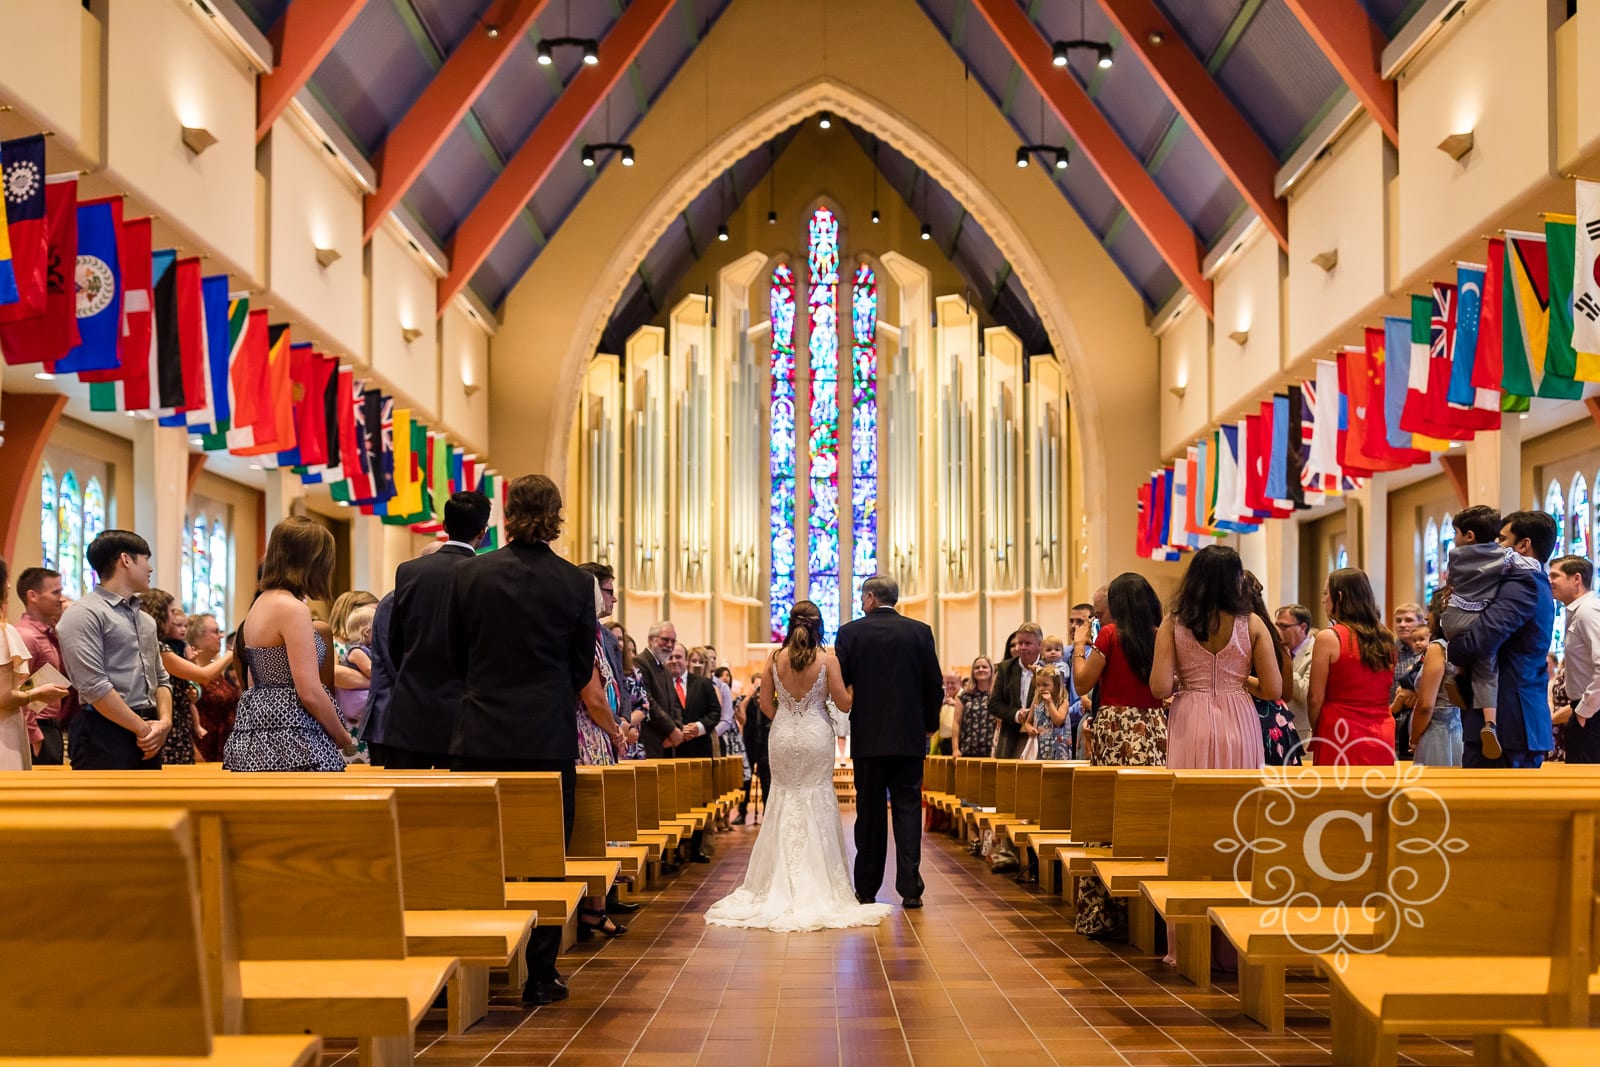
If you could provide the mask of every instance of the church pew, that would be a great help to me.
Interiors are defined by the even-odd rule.
[[[188,1063],[224,1067],[313,1067],[320,1058],[321,1038],[305,1034],[252,1036],[214,1033],[207,996],[230,999],[215,1014],[236,1019],[240,1012],[238,988],[213,981],[209,966],[238,967],[232,955],[209,959],[202,946],[195,885],[198,879],[194,820],[180,807],[130,811],[101,807],[56,807],[0,808],[0,853],[7,857],[1,882],[12,905],[0,912],[0,938],[11,983],[0,1003],[0,1063],[3,1067]],[[29,902],[58,902],[58,907],[29,907]]]
[[[1164,873],[1171,829],[1173,773],[1161,767],[1119,768],[1113,812],[1111,859],[1089,859],[1089,865],[1106,887],[1109,896],[1128,900],[1129,938],[1134,947],[1147,954],[1154,954],[1156,945],[1154,913],[1137,888],[1140,880]]]
[[[1596,1050],[1600,1045],[1600,1029],[1586,1028],[1546,1028],[1542,1029],[1515,1029],[1506,1031],[1501,1037],[1501,1053],[1500,1064],[1504,1067],[1591,1067],[1596,1061]]]
[[[1011,832],[1012,839],[1018,850],[1019,860],[1027,860],[1029,852],[1039,865],[1041,889],[1054,892],[1053,869],[1047,872],[1042,861],[1043,854],[1034,846],[1036,841],[1056,837],[1069,836],[1072,808],[1072,781],[1076,769],[1087,764],[1072,761],[1056,762],[1044,763],[1040,772],[1040,795],[1037,825],[1012,827]],[[1048,886],[1044,881],[1048,874],[1052,881]]]
[[[652,860],[661,864],[670,863],[679,843],[680,837],[677,828],[661,826],[660,781],[661,765],[667,761],[647,760],[635,765],[636,795],[636,808],[639,820],[639,841],[649,849]]]
[[[128,774],[158,783],[140,787],[127,784],[29,789],[14,785],[16,774],[0,782],[0,811],[11,813],[47,805],[89,810],[112,808],[125,811],[181,808],[189,813],[194,830],[201,927],[208,962],[213,1029],[221,1033],[310,1034],[358,1039],[362,1067],[411,1063],[415,1029],[458,968],[456,959],[407,954],[395,792],[384,788],[229,788],[165,781],[139,771]]]
[[[1395,1065],[1400,1035],[1472,1036],[1481,1062],[1494,1062],[1502,1031],[1520,1027],[1585,1027],[1600,1004],[1600,974],[1596,974],[1596,913],[1600,906],[1595,850],[1600,837],[1600,791],[1579,781],[1569,788],[1464,785],[1435,791],[1422,784],[1405,788],[1404,795],[1418,813],[1405,832],[1390,834],[1382,861],[1392,870],[1408,867],[1418,871],[1418,884],[1432,891],[1418,908],[1420,922],[1407,921],[1389,905],[1382,910],[1378,938],[1384,952],[1322,958],[1329,985],[1335,1065]],[[1437,853],[1413,848],[1406,839],[1432,841],[1447,837],[1461,839],[1466,847]]]
[[[1080,765],[1075,768],[1072,779],[1072,801],[1068,833],[1030,835],[1030,844],[1037,855],[1041,890],[1052,893],[1070,888],[1069,871],[1074,860],[1081,862],[1098,855],[1110,855],[1109,847],[1098,843],[1110,841],[1112,834],[1112,820],[1118,768]],[[1059,863],[1061,879],[1056,878]]]
[[[649,846],[641,842],[638,806],[638,779],[636,771],[639,761],[625,761],[602,769],[605,781],[604,805],[607,845],[606,856],[620,863],[620,875],[631,882],[634,891],[644,889],[660,876]]]
[[[996,837],[1010,842],[1018,851],[1020,862],[1021,852],[1014,835],[1016,829],[1037,825],[1040,812],[1041,783],[1044,767],[1058,761],[1018,761],[1015,768],[1016,782],[1010,805],[1012,814],[1008,817],[990,819]]]
[[[576,810],[572,840],[567,844],[565,866],[567,879],[585,885],[588,895],[605,897],[615,883],[621,864],[607,856],[608,833],[605,815],[605,779],[602,767],[577,767]]]

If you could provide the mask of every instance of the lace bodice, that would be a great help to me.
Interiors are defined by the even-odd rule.
[[[1175,625],[1175,636],[1177,671],[1177,692],[1243,693],[1243,685],[1251,670],[1251,663],[1248,616],[1235,616],[1230,641],[1214,655],[1198,641],[1193,633],[1180,623]]]
[[[805,694],[797,698],[792,694],[781,680],[774,669],[776,713],[804,714],[814,710],[826,719],[829,714],[827,706],[827,665],[824,661],[820,665],[816,678]]]

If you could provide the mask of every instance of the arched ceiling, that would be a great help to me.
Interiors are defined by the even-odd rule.
[[[306,85],[368,159],[380,163],[390,136],[469,39],[523,18],[530,28],[513,40],[460,121],[445,131],[397,202],[433,239],[470,266],[470,288],[497,308],[612,161],[585,168],[578,157],[580,144],[626,140],[732,0],[291,0],[217,0],[238,5],[263,32],[282,42],[284,20],[314,17],[316,4],[359,7],[315,66]],[[1027,18],[1027,33],[1047,41],[1082,36],[1112,42],[1117,60],[1109,71],[1097,68],[1090,53],[1075,53],[1066,72],[1114,132],[1113,154],[1126,155],[1151,179],[1188,238],[1204,252],[1251,210],[1222,154],[1185,121],[1166,88],[1119,34],[1108,12],[1143,11],[1169,21],[1182,39],[1163,46],[1187,49],[1273,157],[1284,160],[1348,90],[1306,26],[1324,20],[1361,23],[1380,43],[1398,33],[1423,0],[925,0],[917,2],[1024,142],[1063,144],[1074,150],[1073,165],[1052,180],[1152,310],[1198,276],[1173,272],[1172,229],[1161,230],[1130,198],[1128,176],[1081,151],[1057,107],[1035,89],[1038,75],[1017,59],[1016,41],[998,34],[983,9],[1016,5]],[[562,36],[599,39],[602,69],[613,34],[626,38],[625,15],[641,6],[666,9],[645,27],[642,42],[613,84],[574,118],[557,106],[585,69],[576,49],[558,49],[552,65],[537,64],[537,42]],[[550,154],[549,166],[531,169],[527,187],[511,189],[516,214],[471,229],[469,248],[456,248],[459,235],[511,159],[530,146]],[[773,33],[806,34],[816,16],[811,5],[794,3]],[[957,257],[964,258],[962,224],[954,221]],[[988,288],[1005,304],[1010,289],[991,280]],[[886,157],[879,162],[888,177],[897,163]]]

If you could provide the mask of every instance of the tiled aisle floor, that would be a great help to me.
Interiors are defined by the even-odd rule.
[[[1331,1063],[1324,989],[1316,982],[1291,980],[1290,1033],[1273,1038],[1239,1013],[1234,982],[1222,976],[1216,989],[1204,994],[1156,961],[1140,958],[1125,946],[1102,946],[1078,937],[1061,905],[988,870],[946,835],[924,840],[925,910],[895,913],[878,928],[787,935],[706,927],[703,909],[738,884],[757,829],[746,827],[718,836],[712,865],[691,865],[635,916],[627,937],[583,944],[562,965],[573,995],[560,1005],[525,1012],[516,997],[497,997],[487,1019],[459,1038],[443,1036],[443,1011],[432,1012],[418,1037],[418,1064],[632,1067],[857,1065],[861,1067],[987,1065],[1286,1065]],[[1469,1064],[1472,1056],[1460,1046],[1421,1038],[1402,1044],[1403,1063]],[[324,1062],[354,1067],[347,1044],[330,1048]],[[879,900],[899,902],[886,890]]]

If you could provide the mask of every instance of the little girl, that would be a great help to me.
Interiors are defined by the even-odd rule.
[[[1033,679],[1033,725],[1036,731],[1037,747],[1037,759],[1045,760],[1069,759],[1072,755],[1070,712],[1073,701],[1065,684],[1061,667],[1051,664],[1042,664],[1036,669]]]
[[[371,655],[372,627],[376,608],[372,605],[364,605],[351,611],[345,621],[343,634],[339,635],[347,647],[340,662],[362,675],[362,682],[358,685],[337,687],[335,693],[337,705],[350,730],[359,738],[364,719],[369,692],[372,664]],[[360,754],[355,758],[357,762],[367,762],[366,747],[363,741]]]

